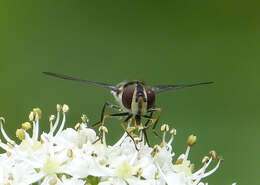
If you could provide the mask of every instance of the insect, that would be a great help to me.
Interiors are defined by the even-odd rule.
[[[93,125],[93,127],[100,125],[104,125],[104,119],[111,117],[125,116],[126,118],[122,121],[121,125],[125,132],[130,136],[133,141],[135,141],[131,135],[126,129],[125,124],[127,122],[132,118],[135,120],[136,127],[141,125],[141,117],[147,118],[147,121],[143,130],[144,135],[147,142],[149,146],[149,144],[146,132],[146,128],[148,127],[149,121],[152,121],[152,125],[151,123],[153,133],[157,136],[160,137],[156,132],[155,129],[159,119],[162,111],[161,108],[155,108],[155,98],[157,94],[168,91],[182,88],[195,86],[209,84],[214,83],[210,81],[208,82],[202,82],[190,84],[182,85],[167,85],[151,86],[147,86],[144,82],[140,81],[132,81],[122,82],[116,85],[111,85],[103,83],[92,82],[92,81],[80,79],[60,74],[49,72],[43,72],[44,74],[63,79],[81,82],[90,85],[104,88],[109,89],[112,94],[119,105],[115,105],[108,102],[105,103],[102,109],[101,113],[101,117],[99,122]],[[106,107],[110,107],[121,111],[120,113],[110,114],[105,114]],[[158,112],[157,116],[153,116],[154,112]]]

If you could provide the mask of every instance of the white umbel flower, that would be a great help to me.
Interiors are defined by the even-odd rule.
[[[56,117],[53,115],[49,117],[50,131],[39,134],[40,119],[42,115],[41,111],[38,107],[32,110],[29,116],[30,122],[25,122],[16,132],[16,137],[20,140],[19,144],[7,135],[4,129],[5,119],[0,116],[0,129],[5,142],[0,141],[0,146],[5,152],[0,155],[0,184],[25,185],[36,183],[43,185],[84,185],[82,184],[117,185],[207,185],[200,180],[215,172],[221,163],[222,159],[218,157],[214,151],[211,151],[209,155],[203,158],[201,168],[195,171],[193,165],[189,159],[190,150],[196,142],[196,136],[191,135],[188,139],[186,152],[182,154],[174,161],[175,155],[172,148],[172,143],[176,134],[176,129],[169,130],[169,126],[165,124],[161,127],[162,135],[162,141],[153,147],[148,146],[141,131],[135,138],[136,143],[125,133],[115,144],[109,145],[106,140],[106,135],[109,132],[105,126],[101,126],[98,134],[92,129],[87,127],[88,119],[86,115],[82,115],[82,122],[76,124],[75,128],[65,128],[66,119],[66,115],[69,109],[68,105],[57,105],[57,113]],[[207,170],[212,161],[217,161],[216,166]],[[166,136],[170,132],[170,138],[167,142]],[[30,129],[32,129],[32,134],[28,134]]]

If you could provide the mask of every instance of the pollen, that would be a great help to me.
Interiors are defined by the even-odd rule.
[[[116,175],[120,178],[125,179],[131,177],[133,173],[133,167],[126,161],[124,161],[121,165],[120,164],[116,170]]]
[[[25,138],[25,134],[24,129],[17,129],[16,132],[16,137],[20,140],[24,140]]]
[[[190,135],[187,140],[188,147],[189,145],[190,147],[194,145],[196,143],[197,137],[193,135]]]
[[[54,158],[48,158],[45,163],[43,167],[43,172],[47,174],[52,174],[56,173],[59,168],[60,164],[61,164],[59,160]]]
[[[23,123],[22,124],[22,128],[25,130],[29,130],[31,127],[31,123],[27,122]]]

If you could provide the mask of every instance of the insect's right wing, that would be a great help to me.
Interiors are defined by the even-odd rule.
[[[169,91],[171,90],[175,90],[181,88],[196,86],[201,85],[214,83],[211,81],[209,82],[201,82],[192,84],[174,85],[165,85],[153,86],[152,89],[156,95],[157,94],[163,92]]]
[[[67,80],[75,81],[84,83],[95,86],[100,87],[106,88],[116,92],[118,91],[118,88],[115,86],[103,83],[92,82],[92,81],[80,79],[72,77],[66,75],[60,74],[49,72],[43,72],[44,74],[59,78]]]

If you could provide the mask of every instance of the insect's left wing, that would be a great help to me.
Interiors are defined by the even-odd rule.
[[[61,74],[54,73],[50,72],[43,72],[44,74],[59,78],[67,80],[70,80],[84,83],[86,84],[95,86],[100,87],[106,88],[116,92],[118,91],[118,88],[115,86],[103,83],[95,82],[94,82],[87,80],[80,79],[65,75]]]
[[[210,84],[214,82],[210,81],[208,82],[202,82],[191,84],[175,85],[165,85],[153,86],[152,89],[154,92],[156,94],[167,91],[174,90],[181,88],[196,86],[201,85]]]

